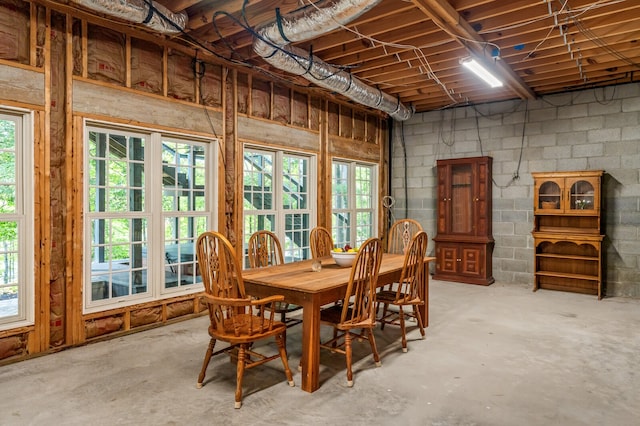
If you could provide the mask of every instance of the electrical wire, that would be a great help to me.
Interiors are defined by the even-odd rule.
[[[433,70],[426,56],[422,50],[427,47],[433,47],[448,43],[451,41],[447,40],[441,43],[433,43],[428,46],[418,46],[394,43],[386,42],[363,34],[356,30],[349,28],[338,21],[334,19],[337,25],[341,28],[358,36],[359,39],[363,39],[368,41],[373,45],[377,44],[383,47],[383,48],[387,54],[385,47],[390,47],[407,50],[412,50],[416,58],[427,70],[427,77],[435,81],[438,86],[440,86],[443,91],[455,104],[459,102],[452,97],[451,92],[441,80],[437,76]],[[305,0],[309,5],[320,11],[321,9],[314,3],[310,0]]]

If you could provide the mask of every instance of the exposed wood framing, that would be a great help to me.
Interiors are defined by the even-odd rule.
[[[471,27],[446,0],[413,0],[413,3],[442,28],[454,37],[456,41],[462,45],[471,53],[483,59],[490,59],[491,55],[487,55],[487,41]],[[535,99],[535,94],[513,70],[506,63],[498,61],[494,64],[499,71],[502,78],[513,92],[523,99]]]
[[[185,318],[199,315],[204,311],[197,293],[84,315],[84,239],[84,120],[105,121],[209,138],[214,135],[219,138],[217,180],[220,184],[217,191],[218,202],[217,223],[227,234],[242,256],[242,204],[243,142],[249,140],[254,144],[310,153],[317,156],[319,184],[317,221],[319,225],[330,226],[331,214],[330,199],[331,159],[334,154],[343,158],[356,152],[355,158],[378,162],[380,153],[375,154],[380,144],[365,143],[354,131],[354,106],[338,100],[338,124],[341,119],[339,109],[349,112],[352,131],[343,137],[329,133],[327,114],[327,102],[312,90],[300,89],[306,98],[296,96],[296,90],[290,86],[261,79],[250,70],[242,69],[242,75],[247,81],[247,112],[239,113],[239,70],[221,65],[221,107],[203,105],[203,90],[199,76],[200,64],[196,61],[195,96],[194,102],[169,98],[168,51],[173,42],[157,38],[152,40],[162,46],[162,93],[149,93],[134,88],[135,77],[132,71],[132,38],[149,42],[151,38],[123,25],[114,27],[125,30],[125,80],[122,85],[96,80],[89,67],[90,48],[88,26],[107,22],[98,18],[85,19],[72,8],[48,1],[36,1],[30,5],[29,65],[0,59],[0,67],[10,72],[11,82],[1,82],[2,104],[34,109],[34,149],[36,204],[34,261],[36,266],[35,326],[17,328],[0,332],[0,338],[27,335],[26,356],[43,352],[54,352],[66,347],[116,336],[180,319],[175,317],[177,311]],[[64,338],[62,343],[52,341],[51,279],[59,279],[51,273],[52,264],[63,260],[64,300]],[[51,229],[53,201],[65,205],[63,221],[64,235],[55,243],[64,245],[64,250],[54,249]],[[51,169],[53,155],[54,164],[61,164],[61,200],[52,200]],[[119,329],[96,335],[94,323],[115,317]],[[51,26],[61,24],[56,14],[60,9],[64,18],[64,46],[52,38]],[[58,141],[60,150],[52,150],[52,133],[57,128],[64,128],[64,139]],[[269,113],[264,119],[252,115],[262,113],[252,99],[253,94],[260,103],[268,101]],[[52,110],[52,99],[63,105],[64,118],[60,117],[60,111]],[[37,46],[38,25],[41,31],[44,23],[44,45]],[[200,115],[205,109],[214,123],[213,129]],[[294,120],[295,108],[306,108],[304,121],[300,112]],[[54,73],[64,73],[63,79],[53,80]],[[64,56],[58,64],[51,61],[59,54]],[[363,112],[364,120],[371,112]]]

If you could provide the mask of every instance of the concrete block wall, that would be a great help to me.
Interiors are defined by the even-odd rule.
[[[529,286],[533,285],[533,180],[530,172],[586,170],[604,170],[603,188],[604,210],[604,271],[606,296],[640,297],[640,83],[632,83],[606,88],[599,88],[547,96],[533,100],[513,100],[417,114],[405,123],[395,123],[392,134],[391,161],[391,194],[395,201],[391,217],[398,219],[407,217],[419,220],[432,239],[435,234],[436,202],[436,160],[441,159],[487,155],[493,156],[493,232],[496,243],[493,255],[493,274],[498,282]],[[434,243],[430,241],[429,252],[433,253]]]

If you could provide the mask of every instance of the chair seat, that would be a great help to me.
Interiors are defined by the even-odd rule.
[[[338,330],[345,330],[363,327],[368,328],[373,327],[375,323],[375,319],[365,319],[364,321],[354,322],[349,322],[341,323],[343,307],[344,306],[335,304],[328,308],[322,309],[320,313],[320,321],[334,325]],[[352,309],[347,307],[347,318],[352,317]]]
[[[210,325],[209,332],[210,336],[220,340],[226,341],[232,344],[237,344],[247,342],[254,341],[258,338],[267,337],[281,333],[286,329],[286,325],[279,321],[274,321],[270,329],[261,329],[261,325],[264,326],[264,319],[259,316],[248,314],[240,314],[231,319],[225,319],[223,323],[223,330],[215,329]]]
[[[275,305],[275,310],[273,310],[277,313],[288,313],[296,311],[302,309],[302,306],[285,302],[276,302]]]
[[[401,299],[397,299],[397,292],[395,291],[384,290],[377,293],[376,298],[377,302],[382,303],[389,303],[409,305],[420,305],[425,303],[419,298],[416,298],[408,300]]]

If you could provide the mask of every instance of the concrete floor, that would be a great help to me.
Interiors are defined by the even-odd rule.
[[[640,299],[609,298],[599,301],[593,296],[541,290],[535,293],[523,286],[494,284],[488,287],[431,281],[430,322],[425,341],[414,328],[409,334],[409,353],[402,353],[396,327],[375,330],[383,366],[376,369],[366,343],[357,344],[354,356],[354,388],[347,388],[343,357],[322,351],[321,388],[312,395],[287,385],[279,360],[245,372],[244,403],[240,410],[233,409],[235,371],[225,355],[212,359],[204,388],[196,389],[195,384],[208,340],[206,317],[195,319],[6,366],[0,368],[0,425],[339,425],[617,425],[637,425],[640,418]],[[291,367],[297,366],[300,355],[300,326],[288,331],[288,345]],[[294,379],[299,386],[300,376],[294,367]]]

